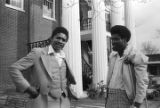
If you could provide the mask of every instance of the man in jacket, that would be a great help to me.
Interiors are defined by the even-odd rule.
[[[129,29],[124,26],[118,25],[116,25],[111,28],[111,34],[112,48],[113,50],[110,55],[109,65],[109,69],[107,81],[107,91],[106,104],[106,108],[139,108],[143,101],[146,96],[146,92],[148,85],[148,80],[147,67],[146,63],[149,59],[143,54],[130,45],[128,45],[128,41],[130,40],[131,34],[129,30]]]
[[[28,93],[30,97],[33,100],[29,103],[30,108],[70,108],[70,101],[68,97],[68,89],[67,89],[70,84],[76,84],[75,80],[65,59],[65,55],[63,51],[62,50],[68,40],[69,36],[68,35],[68,31],[63,27],[57,27],[52,33],[51,37],[49,38],[50,42],[50,45],[42,48],[33,48],[31,52],[27,55],[11,65],[9,69],[10,74],[18,90],[25,93]],[[32,67],[31,78],[30,82],[26,80],[21,72],[31,67]]]

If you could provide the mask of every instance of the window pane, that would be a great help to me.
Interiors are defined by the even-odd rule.
[[[6,3],[13,6],[20,8],[22,8],[23,4],[22,5],[23,1],[24,0],[6,0]]]
[[[44,2],[43,7],[43,15],[48,17],[53,18],[55,17],[55,1],[53,0],[44,0],[43,4]]]

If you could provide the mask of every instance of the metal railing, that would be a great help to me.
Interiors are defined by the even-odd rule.
[[[80,22],[81,31],[82,30],[91,30],[92,28],[92,18],[86,18],[84,19]]]
[[[53,7],[53,0],[44,0],[44,5],[45,5],[49,8],[47,9],[52,9]]]
[[[34,48],[37,47],[44,47],[48,45],[49,45],[50,41],[49,43],[49,40],[42,40],[44,41],[40,41],[29,43],[28,42],[28,47],[29,51]]]
[[[82,58],[82,70],[83,74],[87,74],[87,76],[92,76],[92,66],[87,63],[83,57]]]

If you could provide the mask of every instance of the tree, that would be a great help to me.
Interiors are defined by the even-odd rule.
[[[145,54],[155,54],[159,53],[160,50],[150,41],[149,41],[142,43],[142,52]]]
[[[156,39],[160,39],[160,29],[157,29],[156,32],[158,34],[153,37]]]

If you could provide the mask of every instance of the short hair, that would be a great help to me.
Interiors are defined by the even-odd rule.
[[[67,39],[66,41],[68,41],[69,35],[68,30],[66,28],[62,27],[56,27],[53,31],[51,37],[48,39],[52,39],[56,34],[60,33],[64,33],[66,35]]]
[[[121,25],[116,25],[112,27],[111,30],[111,36],[112,34],[116,34],[121,35],[119,36],[123,39],[126,39],[128,43],[129,39],[130,41],[131,34],[130,30],[126,27]]]

